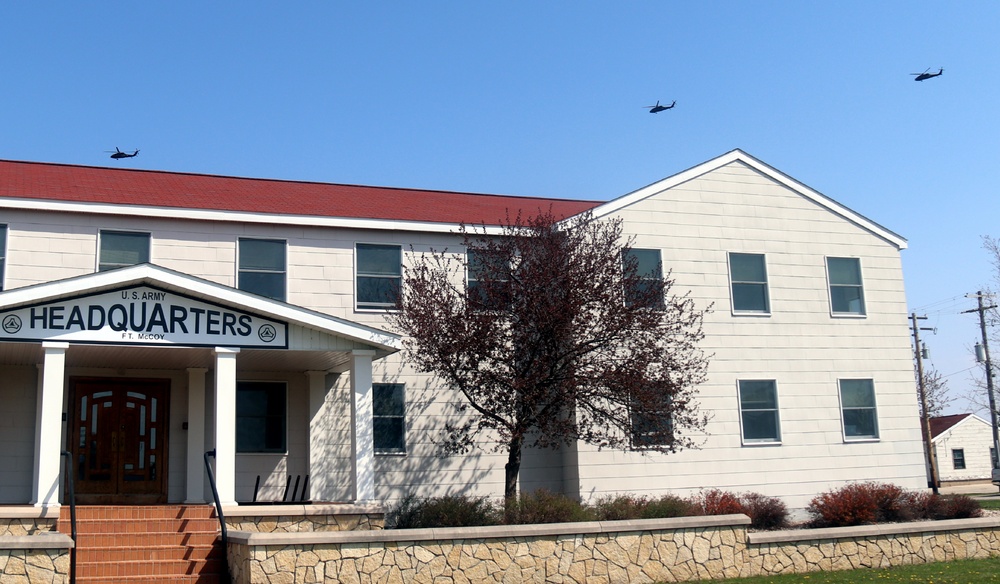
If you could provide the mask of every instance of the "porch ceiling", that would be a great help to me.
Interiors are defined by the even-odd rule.
[[[214,364],[213,350],[209,347],[131,346],[103,345],[83,345],[71,344],[66,353],[66,366],[77,368],[102,368],[120,370],[167,370],[193,368],[212,368]],[[350,364],[350,354],[346,352],[243,349],[236,358],[237,371],[345,371]],[[40,343],[11,343],[0,343],[0,364],[23,366],[40,365],[44,359]]]

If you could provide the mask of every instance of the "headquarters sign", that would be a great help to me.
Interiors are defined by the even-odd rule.
[[[15,341],[60,341],[85,343],[196,346],[249,347],[287,349],[287,323],[148,286],[134,286],[101,293],[70,298],[0,312],[0,340]]]

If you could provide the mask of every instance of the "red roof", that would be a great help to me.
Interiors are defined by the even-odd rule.
[[[520,210],[529,215],[550,209],[560,219],[597,207],[602,202],[467,193],[232,177],[143,170],[128,170],[59,164],[0,160],[0,198],[18,198],[81,203],[91,203],[244,212],[248,213],[429,222],[497,225],[505,222],[509,209],[511,218]]]
[[[929,420],[932,438],[935,438],[968,417],[973,414],[965,413],[963,414],[959,414],[936,417],[931,417]]]

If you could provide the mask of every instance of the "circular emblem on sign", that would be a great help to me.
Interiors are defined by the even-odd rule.
[[[264,324],[259,328],[258,335],[261,340],[269,343],[273,341],[276,337],[276,331],[273,325],[268,324]]]
[[[18,333],[22,326],[22,320],[16,315],[10,315],[3,317],[2,326],[5,332],[12,334]]]

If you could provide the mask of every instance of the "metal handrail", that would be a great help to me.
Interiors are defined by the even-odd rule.
[[[209,480],[216,510],[220,523],[221,539],[223,550],[223,562],[226,574],[230,581],[232,581],[232,576],[229,570],[228,557],[228,537],[226,524],[214,475],[209,460],[210,456],[214,458],[217,450],[213,449],[204,453],[204,461]]]
[[[65,473],[67,477],[68,493],[67,493],[70,510],[71,538],[74,544],[70,551],[70,584],[75,584],[76,580],[77,523],[76,512],[75,490],[72,453],[68,451],[61,451],[61,455],[65,461]]]

